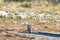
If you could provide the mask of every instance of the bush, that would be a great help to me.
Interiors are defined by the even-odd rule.
[[[0,15],[0,18],[2,18],[2,15]]]
[[[29,3],[25,3],[21,4],[22,7],[31,8],[32,6],[31,5],[33,4]]]

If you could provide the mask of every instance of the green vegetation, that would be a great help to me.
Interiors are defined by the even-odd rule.
[[[30,8],[32,7],[32,4],[30,3],[24,3],[20,5],[23,7]]]
[[[0,15],[0,18],[2,18],[2,15]]]

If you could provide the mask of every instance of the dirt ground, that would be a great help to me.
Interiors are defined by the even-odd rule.
[[[27,25],[23,24],[24,23],[30,23],[32,26],[32,31],[35,32],[41,32],[39,31],[46,32],[60,32],[60,24],[59,26],[60,23],[53,24],[47,23],[42,23],[38,22],[38,23],[33,20],[26,20],[28,19],[20,20],[15,20],[7,18],[0,18],[0,31],[10,30],[15,31],[22,32],[26,32],[27,30]]]
[[[9,31],[22,32],[27,32],[27,25],[22,24],[26,22],[27,22],[31,23],[32,27],[32,31],[35,32],[41,32],[39,31],[44,32],[50,32],[54,33],[55,31],[55,33],[60,32],[60,25],[56,25],[48,23],[39,23],[38,21],[38,23],[33,20],[28,20],[26,19],[22,20],[18,20],[18,21],[13,19],[7,18],[0,18],[0,40],[46,40],[44,39],[49,40],[49,38],[44,38],[46,39],[40,38],[41,39],[36,38],[38,39],[33,39],[21,37],[16,36],[12,37],[8,36],[10,35],[5,35],[1,34],[2,32]],[[50,40],[55,40],[55,39],[51,39],[50,37]],[[60,39],[58,37],[58,39],[58,40]],[[14,20],[14,21],[13,22],[13,20]],[[56,39],[56,40],[57,40],[57,39]]]

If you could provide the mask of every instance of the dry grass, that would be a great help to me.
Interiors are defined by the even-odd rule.
[[[60,8],[60,4],[59,4],[55,6],[52,5],[52,4],[45,1],[41,1],[40,3],[38,2],[36,2],[32,3],[31,1],[32,6],[33,10],[35,8],[39,8],[36,10],[39,10],[39,12],[46,12],[51,11],[56,13],[59,14]],[[4,3],[0,2],[0,8],[1,10],[3,6],[7,6],[12,7],[10,6],[15,7],[18,8],[16,7],[21,7],[21,4],[23,3],[16,2]],[[26,3],[26,2],[22,2],[25,3]],[[29,2],[27,2],[27,3],[28,3]]]
[[[26,31],[27,30],[27,26],[26,25],[23,26],[23,25],[21,25],[21,22],[28,22],[32,24],[32,27],[33,27],[32,31],[34,31],[34,32],[44,31],[44,32],[46,31],[46,32],[60,32],[60,25],[59,25],[60,23],[56,23],[54,22],[54,23],[52,22],[53,20],[48,20],[51,21],[49,23],[41,23],[41,22],[37,22],[38,21],[38,19],[35,20],[31,18],[30,19],[24,19],[24,20],[22,20],[20,19],[19,21],[18,19],[11,19],[11,18],[0,18],[0,27],[6,28],[4,29],[5,30],[5,29],[9,29],[9,30],[11,29],[15,31],[19,31],[22,32],[22,31]],[[60,16],[60,4],[58,4],[58,5],[54,6],[52,4],[45,1],[41,1],[40,3],[39,2],[34,2],[34,3],[33,2],[30,2],[32,6],[31,8],[27,8],[27,10],[24,10],[24,12],[28,13],[31,12],[32,10],[35,10],[36,11],[35,13],[37,14],[37,13],[45,13],[46,14],[47,12],[52,12],[52,14],[54,14],[54,15],[59,15]],[[21,11],[21,10],[16,10],[20,8],[23,3],[28,3],[28,2],[19,3],[19,2],[9,2],[9,3],[2,3],[2,2],[0,2],[0,10],[3,10],[3,8],[5,6],[8,7],[12,9],[12,7],[17,8],[13,10],[14,13],[15,11]],[[13,21],[17,21],[17,23],[14,23]],[[54,40],[53,38],[52,40]],[[12,37],[15,38],[15,37]],[[23,11],[22,11],[23,12]],[[60,19],[59,19],[60,20]],[[18,21],[17,20],[18,20]],[[17,28],[17,29],[16,28]],[[5,39],[5,38],[4,38]],[[10,38],[11,39],[11,38]],[[3,39],[2,40],[3,40]]]
[[[32,5],[32,8],[27,8],[27,10],[25,10],[26,13],[30,12],[33,9],[36,10],[36,15],[37,13],[47,13],[47,12],[52,12],[52,14],[54,14],[54,15],[60,15],[60,12],[59,11],[60,11],[60,4],[57,5],[56,6],[53,6],[53,5],[45,1],[41,1],[40,3],[39,2],[35,2],[33,3],[31,2]],[[0,2],[0,10],[3,10],[3,8],[5,6],[12,8],[12,7],[18,8],[21,7],[21,5],[22,3],[19,3],[19,2],[9,2],[9,3],[2,3],[2,2]],[[56,32],[57,28],[54,28],[54,26],[55,24],[52,22],[49,23],[49,27],[46,29],[45,26],[44,27],[43,26],[41,30],[49,30],[50,31],[50,30],[55,30]],[[38,20],[37,19],[36,20],[33,20],[33,23],[37,23],[33,25],[38,25],[38,24],[41,25],[41,23],[39,24],[39,22],[37,22]],[[28,21],[27,22],[30,22],[32,19],[28,19]],[[8,20],[9,23],[11,23],[11,20]],[[53,28],[51,27],[51,25],[53,25]],[[43,25],[45,24],[48,25],[48,23],[47,24],[45,23]],[[23,2],[23,3],[26,3],[26,2]],[[49,21],[52,21],[52,20],[49,20]],[[13,10],[14,12],[15,10]],[[24,19],[23,21],[25,21]],[[51,28],[49,28],[50,26]],[[40,30],[39,28],[38,30]],[[18,10],[21,11],[21,10]],[[13,6],[11,7],[11,6]],[[50,24],[52,24],[50,25]],[[28,2],[27,3],[28,3]],[[5,19],[6,20],[6,19]],[[18,19],[17,20],[18,20]],[[3,21],[2,21],[3,22]],[[5,21],[6,22],[6,21]],[[5,24],[4,24],[5,25]],[[58,25],[59,26],[59,25]],[[58,27],[59,28],[59,27]],[[51,29],[52,28],[52,29]]]
[[[0,31],[3,30],[4,31],[8,29],[9,30],[18,31],[19,32],[23,32],[27,31],[27,25],[22,25],[21,22],[28,22],[32,24],[32,29],[33,27],[32,31],[37,32],[41,31],[46,32],[53,32],[51,33],[56,32],[60,32],[60,24],[59,26],[60,23],[54,23],[56,22],[53,23],[52,21],[54,20],[48,20],[51,22],[48,23],[43,23],[38,21],[38,19],[35,20],[31,18],[22,20],[23,19],[20,19],[16,18],[18,19],[5,18],[0,18]],[[27,8],[27,10],[24,10],[24,12],[28,13],[32,11],[33,10],[35,10],[36,15],[38,13],[45,13],[46,14],[48,12],[52,12],[52,14],[57,15],[59,15],[60,17],[60,4],[59,4],[55,6],[54,6],[50,3],[47,2],[43,0],[44,1],[39,2],[41,3],[37,2],[32,3],[34,2],[30,2],[32,6],[31,8]],[[0,3],[0,10],[4,10],[3,6],[4,8],[5,6],[11,8],[12,10],[12,7],[17,8],[11,11],[16,12],[14,11],[18,12],[16,11],[20,11],[22,10],[16,10],[20,8],[23,3],[27,3],[29,2],[18,3],[20,2],[15,2],[3,3],[1,0]],[[7,37],[3,35],[0,35],[0,40],[32,40],[28,38],[16,37]],[[34,40],[60,40],[59,38],[55,38],[45,37],[36,37],[36,39]],[[60,20],[60,19],[59,18],[59,20]],[[15,24],[15,22],[16,22],[16,23]],[[2,28],[2,29],[1,30],[1,28]],[[23,11],[22,11],[22,12],[23,12]]]

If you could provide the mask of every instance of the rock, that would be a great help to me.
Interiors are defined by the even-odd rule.
[[[22,21],[21,25],[25,25],[24,21],[23,23]]]
[[[39,19],[40,22],[44,23],[49,22],[47,20]]]
[[[4,11],[0,11],[0,15],[4,16],[8,15],[8,13]]]
[[[18,17],[19,16],[22,18],[20,19],[24,19],[27,18],[27,14],[25,13],[19,13]]]
[[[12,20],[12,24],[13,23],[17,24],[19,22]]]
[[[2,32],[6,30],[4,28],[0,28],[0,32]]]
[[[7,34],[4,36],[9,37],[15,37],[15,35],[13,34]]]
[[[11,29],[6,29],[6,31],[14,31],[14,29],[13,29],[9,28]]]
[[[31,17],[36,15],[32,12],[29,13],[29,14]]]
[[[1,32],[1,34],[6,35],[4,34],[8,34],[5,32]]]
[[[42,14],[38,14],[38,17],[42,18],[42,17],[46,15],[43,13]]]
[[[14,19],[17,17],[14,13],[12,16],[13,20]]]
[[[46,25],[45,28],[48,28]]]

